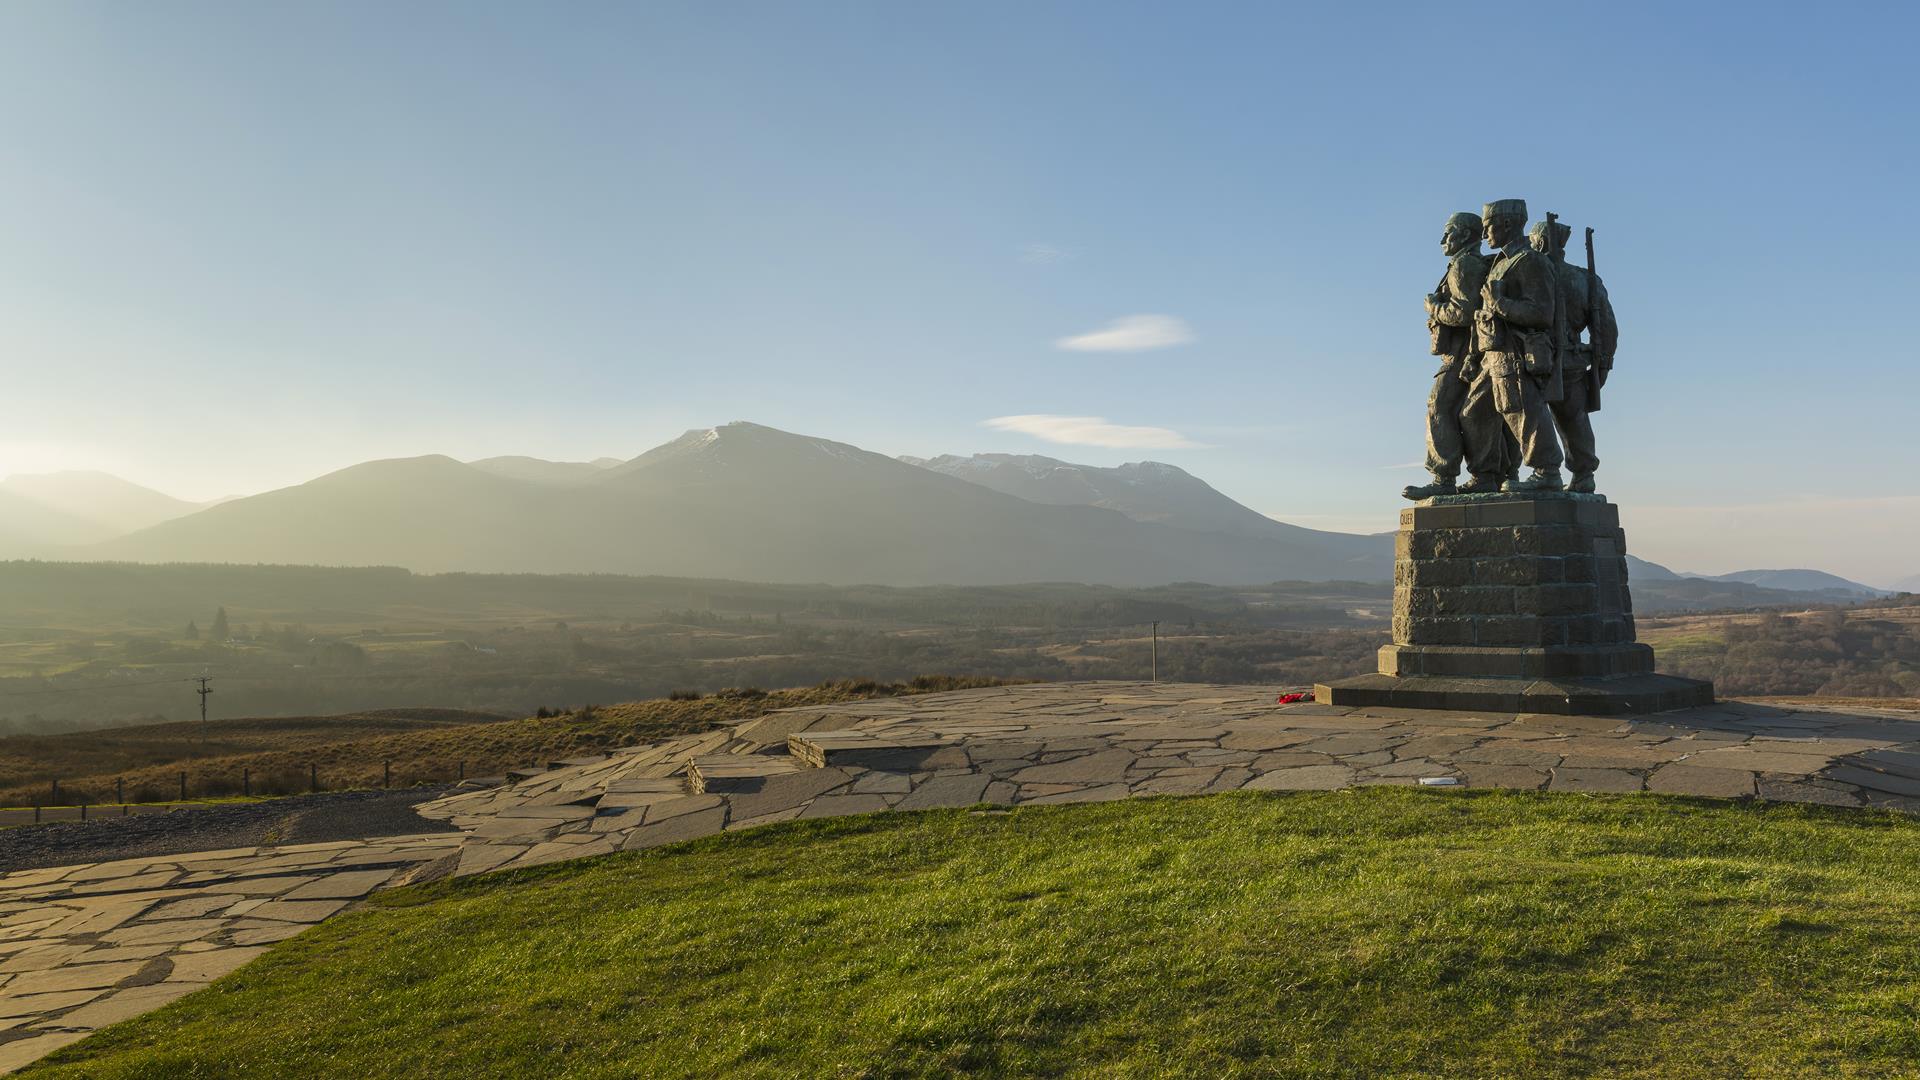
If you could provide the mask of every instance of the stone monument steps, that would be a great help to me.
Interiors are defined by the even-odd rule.
[[[719,753],[689,757],[685,772],[685,790],[692,794],[728,794],[759,791],[769,778],[797,772],[807,767],[805,763],[785,753]]]
[[[955,740],[937,737],[882,734],[865,731],[813,731],[791,735],[788,740],[788,755],[810,767],[855,766],[890,772],[906,772],[924,768],[933,755],[956,744]]]

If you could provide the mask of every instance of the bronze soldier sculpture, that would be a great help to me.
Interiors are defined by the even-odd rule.
[[[1565,261],[1565,248],[1572,228],[1556,222],[1549,241],[1547,222],[1541,222],[1528,233],[1532,248],[1552,259],[1560,286],[1560,301],[1564,315],[1564,336],[1560,348],[1563,396],[1551,406],[1572,475],[1569,491],[1591,493],[1596,490],[1594,475],[1598,462],[1590,413],[1599,410],[1599,392],[1612,368],[1618,337],[1617,322],[1603,282],[1591,269],[1582,269]],[[1589,330],[1587,343],[1580,341],[1581,330]],[[1588,229],[1588,252],[1591,261],[1591,233]]]
[[[1434,292],[1425,298],[1432,353],[1440,358],[1440,367],[1433,380],[1428,405],[1426,467],[1432,476],[1432,483],[1403,488],[1403,497],[1415,500],[1461,491],[1456,482],[1464,460],[1474,479],[1464,488],[1469,492],[1498,490],[1505,470],[1503,442],[1494,426],[1499,421],[1483,416],[1469,433],[1462,418],[1467,390],[1476,370],[1472,347],[1473,319],[1488,270],[1488,260],[1480,252],[1481,221],[1469,211],[1450,215],[1443,232],[1442,250],[1449,258],[1448,269]],[[1480,402],[1482,413],[1492,412],[1491,400]]]
[[[1432,396],[1428,435],[1436,484],[1404,492],[1418,503],[1399,513],[1391,642],[1379,649],[1377,671],[1314,686],[1314,701],[1336,707],[1438,710],[1624,717],[1712,703],[1712,684],[1658,673],[1652,647],[1636,641],[1626,542],[1617,505],[1592,490],[1595,458],[1588,417],[1612,359],[1617,334],[1610,305],[1593,269],[1592,230],[1588,230],[1587,273],[1573,273],[1558,256],[1568,237],[1552,212],[1529,246],[1524,201],[1490,201],[1481,213],[1492,258],[1476,302],[1457,304],[1456,261],[1429,304],[1435,352],[1451,357]],[[1471,383],[1457,413],[1469,465],[1478,446],[1500,446],[1501,469],[1524,459],[1531,476],[1501,475],[1498,494],[1445,494],[1447,380],[1454,371],[1471,371]],[[1463,356],[1443,329],[1470,309],[1472,344]],[[1577,490],[1562,491],[1561,466],[1573,462]],[[1447,251],[1454,256],[1471,248],[1458,242],[1450,220]],[[1564,457],[1555,424],[1566,434],[1570,457]]]
[[[1556,437],[1550,405],[1563,395],[1557,355],[1558,279],[1550,258],[1532,250],[1525,237],[1527,210],[1524,200],[1506,199],[1485,204],[1482,216],[1487,242],[1494,254],[1474,318],[1474,349],[1479,355],[1479,368],[1463,405],[1462,425],[1472,430],[1484,421],[1486,401],[1518,444],[1519,459],[1532,471],[1528,477],[1505,482],[1503,491],[1558,491],[1565,486],[1559,469],[1564,459]],[[1496,427],[1490,431],[1468,430],[1468,443],[1500,435]]]

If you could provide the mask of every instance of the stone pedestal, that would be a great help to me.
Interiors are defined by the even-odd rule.
[[[1441,496],[1403,511],[1396,543],[1393,642],[1381,649],[1379,673],[1316,686],[1316,700],[1329,704],[1579,714],[1649,712],[1711,703],[1712,684],[1654,673],[1652,648],[1636,642],[1618,508],[1599,495],[1543,493]]]

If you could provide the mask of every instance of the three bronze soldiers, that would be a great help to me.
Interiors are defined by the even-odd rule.
[[[1479,219],[1464,211],[1448,218],[1441,244],[1450,264],[1437,289],[1426,298],[1433,353],[1442,359],[1429,396],[1426,464],[1434,482],[1404,489],[1403,496],[1416,500],[1444,494],[1504,491],[1594,491],[1597,458],[1589,413],[1597,410],[1617,344],[1617,325],[1604,286],[1595,273],[1566,263],[1563,251],[1571,230],[1550,217],[1527,234],[1525,201],[1509,198],[1486,204]],[[1562,463],[1572,468],[1571,485],[1561,479]],[[1463,485],[1456,481],[1464,464],[1472,478]],[[1492,250],[1490,257],[1479,252],[1482,235]],[[1531,471],[1523,480],[1517,473],[1522,464]]]

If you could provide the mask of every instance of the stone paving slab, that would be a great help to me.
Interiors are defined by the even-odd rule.
[[[164,856],[0,874],[0,912],[17,897],[31,897],[34,918],[0,922],[0,1073],[18,1068],[99,1028],[159,1007],[254,959],[266,943],[292,936],[368,892],[460,851],[460,834],[436,833],[416,836]]]
[[[19,1067],[98,1028],[158,1007],[246,963],[270,945],[350,907],[372,891],[439,874],[468,875],[651,847],[797,818],[939,807],[1045,805],[1241,790],[1306,791],[1451,778],[1457,787],[1761,799],[1920,812],[1920,713],[1732,702],[1645,717],[1584,717],[1275,704],[1272,688],[1194,684],[1062,683],[985,689],[788,710],[710,731],[620,750],[419,805],[422,817],[454,824],[461,832],[154,857],[0,875],[0,1073]],[[741,790],[696,792],[692,762],[710,779],[726,773]]]

